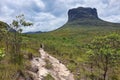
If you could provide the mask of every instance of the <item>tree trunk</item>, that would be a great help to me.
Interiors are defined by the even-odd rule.
[[[91,79],[94,80],[94,76],[93,69],[93,63],[89,64],[91,65]]]
[[[103,77],[103,80],[107,80],[106,77],[107,77],[108,67],[108,56],[105,56],[105,61],[106,59],[105,64]]]
[[[106,80],[107,72],[107,70],[104,70],[104,74],[103,75],[104,79],[102,80]]]

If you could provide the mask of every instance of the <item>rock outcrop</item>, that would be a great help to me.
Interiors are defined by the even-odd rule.
[[[80,20],[85,19],[100,19],[98,17],[97,10],[94,8],[90,8],[78,7],[79,8],[70,9],[68,12],[68,22],[70,22],[75,20],[79,20],[82,19]]]
[[[54,80],[74,80],[73,74],[67,69],[65,65],[60,62],[60,61],[48,54],[47,54],[41,47],[39,51],[41,55],[41,57],[35,57],[31,60],[32,68],[34,69],[35,68],[36,70],[36,67],[38,71],[37,72],[31,71],[28,72],[33,75],[34,79],[35,80],[44,80],[44,79],[47,75],[51,75]]]

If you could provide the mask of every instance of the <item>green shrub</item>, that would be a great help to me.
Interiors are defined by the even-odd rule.
[[[42,79],[44,80],[56,80],[49,74]]]
[[[5,55],[5,53],[4,48],[1,48],[0,51],[0,61]]]

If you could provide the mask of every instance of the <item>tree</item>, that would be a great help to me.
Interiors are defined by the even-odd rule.
[[[5,23],[0,21],[0,59],[1,61],[7,52],[8,48],[6,47],[8,47],[7,43],[9,39],[8,38],[9,35],[6,34],[8,34],[8,30],[7,29],[9,25]]]
[[[114,69],[114,67],[116,67],[120,66],[119,64],[120,58],[120,35],[118,34],[112,33],[114,34],[106,35],[108,36],[97,37],[94,39],[92,41],[87,47],[88,49],[87,53],[88,53],[90,61],[96,63],[96,65],[99,65],[99,69],[100,67],[103,71],[103,80],[107,80],[108,72],[109,71],[111,70],[109,69]]]
[[[21,27],[29,26],[34,25],[32,23],[28,22],[25,21],[25,18],[23,14],[22,15],[16,16],[16,20],[13,20],[13,21],[10,25],[11,28],[13,29],[11,35],[9,36],[10,44],[11,48],[10,46],[11,60],[16,63],[16,61],[19,65],[21,62],[21,58],[22,54],[20,54],[21,52],[21,50],[22,36],[21,37],[22,33],[21,35],[22,31]]]

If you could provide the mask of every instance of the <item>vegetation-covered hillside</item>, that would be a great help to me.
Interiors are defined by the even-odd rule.
[[[80,79],[89,77],[90,79],[90,68],[89,61],[85,61],[88,59],[87,56],[87,51],[86,46],[97,36],[102,36],[109,35],[113,33],[120,35],[120,28],[118,27],[106,26],[108,27],[102,26],[91,26],[69,25],[64,25],[63,27],[57,30],[51,32],[38,34],[33,34],[27,35],[31,38],[29,39],[35,39],[39,42],[44,44],[45,46],[46,51],[47,51],[51,54],[59,59],[62,63],[66,64],[66,65],[76,76],[76,80],[80,80]],[[112,76],[118,76],[120,74],[116,74],[110,73],[110,75],[113,74]],[[97,72],[94,73],[96,73],[95,75],[97,76]],[[103,75],[99,75],[99,77],[101,76]],[[119,42],[118,45],[120,44]],[[115,77],[117,78],[119,77]],[[116,79],[118,80],[120,79]]]
[[[26,74],[25,69],[26,71],[26,66],[30,64],[29,63],[28,60],[23,56],[27,55],[24,48],[25,48],[24,43],[25,45],[25,39],[24,41],[21,33],[20,25],[21,27],[21,25],[24,26],[29,26],[33,24],[30,23],[25,21],[24,19],[24,15],[21,15],[16,17],[17,20],[13,20],[13,22],[9,25],[3,22],[0,22],[0,80],[18,80],[18,79],[22,74],[22,77],[25,77]]]
[[[76,80],[118,80],[120,79],[119,75],[120,71],[119,65],[120,53],[119,54],[120,46],[120,24],[118,23],[113,23],[107,22],[102,20],[97,17],[97,13],[95,9],[87,8],[80,8],[82,7],[78,8],[72,9],[68,12],[68,17],[69,15],[68,21],[65,25],[58,29],[57,30],[45,33],[29,34],[27,35],[30,40],[37,40],[35,44],[32,44],[35,46],[36,43],[38,43],[37,46],[41,43],[45,45],[45,50],[49,52],[48,53],[54,56],[60,60],[63,63],[74,73],[75,77]],[[110,64],[113,60],[113,64],[112,65],[116,65],[114,67]],[[114,54],[117,56],[119,57],[115,57]],[[92,56],[92,57],[89,56],[93,55]],[[107,58],[104,57],[108,56],[107,57]],[[104,54],[101,53],[106,53]],[[92,48],[91,46],[92,44]],[[114,60],[113,58],[114,56]],[[107,66],[107,70],[106,68]]]

